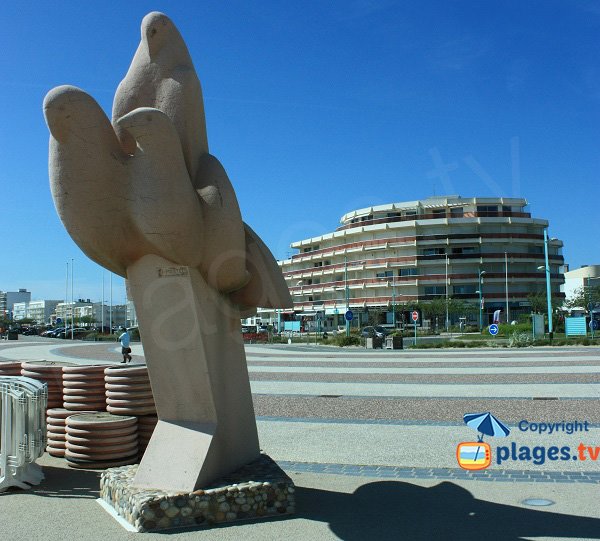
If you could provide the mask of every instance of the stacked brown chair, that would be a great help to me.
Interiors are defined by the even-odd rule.
[[[62,368],[65,366],[76,366],[72,363],[41,360],[37,361],[24,361],[21,365],[21,375],[48,383],[48,408],[61,408],[63,405],[63,395]]]
[[[66,433],[65,422],[67,417],[74,413],[63,408],[51,408],[47,410],[47,445],[46,450],[51,456],[58,457],[64,457],[66,446]]]
[[[63,367],[62,371],[63,385],[63,408],[75,411],[102,411],[106,410],[104,371],[107,365],[90,365],[84,366],[75,366]]]
[[[135,416],[119,416],[104,412],[80,413],[69,416],[66,425],[66,446],[65,457],[69,466],[74,468],[95,469],[100,469],[132,464],[137,461],[138,455],[137,420]]]
[[[107,411],[120,415],[134,415],[138,416],[149,415],[156,415],[156,409],[148,375],[148,371],[146,365],[130,365],[122,367],[116,366],[104,369],[105,379]]]
[[[0,361],[0,376],[21,376],[21,361]]]
[[[139,448],[140,456],[142,456],[146,449],[148,445],[150,439],[158,421],[157,416],[149,415],[144,416],[138,416],[138,432]]]

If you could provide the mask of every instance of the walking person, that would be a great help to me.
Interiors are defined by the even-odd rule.
[[[131,338],[128,332],[125,328],[121,327],[122,333],[118,338],[120,342],[122,347],[121,352],[123,356],[121,363],[131,362],[132,358],[131,353],[130,342]]]

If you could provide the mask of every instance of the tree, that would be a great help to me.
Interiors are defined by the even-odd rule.
[[[98,322],[96,320],[93,316],[85,315],[87,316],[82,316],[80,317],[78,322],[86,326],[90,326]]]
[[[576,289],[573,296],[565,301],[565,305],[569,308],[582,307],[589,309],[589,304],[597,305],[600,304],[600,286],[594,286],[588,287],[587,286]]]
[[[434,330],[437,330],[438,324],[438,318],[441,316],[445,316],[446,310],[446,302],[445,298],[438,298],[419,304],[425,317],[432,319],[434,323]]]
[[[534,293],[530,293],[527,298],[531,306],[532,312],[537,313],[545,313],[547,309],[547,298],[545,293],[539,292]]]

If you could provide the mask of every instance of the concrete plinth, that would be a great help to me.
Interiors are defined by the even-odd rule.
[[[139,532],[146,532],[185,527],[209,527],[219,524],[295,513],[295,490],[293,482],[277,464],[266,454],[261,454],[260,458],[204,488],[190,493],[179,493],[133,487],[132,483],[137,471],[138,465],[134,465],[109,469],[102,474],[100,484],[100,497]]]

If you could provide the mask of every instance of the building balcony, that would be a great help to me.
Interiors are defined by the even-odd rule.
[[[345,224],[337,228],[336,231],[340,231],[360,227],[372,225],[381,224],[421,220],[453,219],[470,218],[509,218],[513,217],[520,218],[531,218],[531,214],[522,212],[465,212],[461,214],[453,214],[448,212],[444,213],[433,213],[405,216],[390,217],[366,220],[353,223]]]

